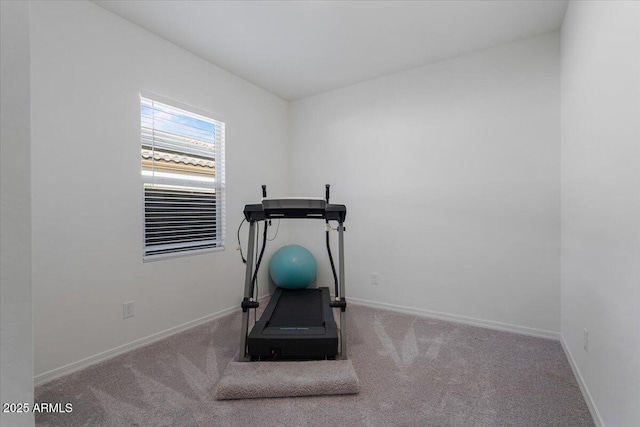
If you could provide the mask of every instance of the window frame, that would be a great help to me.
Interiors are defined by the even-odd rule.
[[[142,247],[143,263],[167,259],[224,251],[226,242],[226,196],[225,173],[225,147],[226,123],[222,116],[146,91],[140,91],[138,108],[140,123],[138,131],[140,148],[143,148],[143,119],[141,110],[144,102],[159,103],[173,109],[183,110],[187,115],[212,123],[221,128],[220,137],[214,137],[216,147],[214,151],[218,154],[215,158],[215,182],[206,186],[203,181],[185,179],[160,177],[154,175],[145,176],[141,158],[140,157],[142,220]],[[190,249],[185,249],[188,245],[176,247],[174,251],[152,254],[148,253],[150,246],[146,244],[147,234],[147,223],[146,190],[148,186],[154,184],[165,188],[175,185],[193,189],[212,190],[216,194],[215,199],[216,211],[215,215],[216,233],[216,246],[203,248],[197,247]]]

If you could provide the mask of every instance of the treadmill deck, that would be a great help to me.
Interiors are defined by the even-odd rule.
[[[329,288],[324,287],[315,289],[288,290],[279,288],[274,293],[259,321],[255,324],[247,339],[248,354],[252,359],[267,360],[293,359],[304,360],[335,358],[338,354],[338,338],[337,327],[330,304]]]

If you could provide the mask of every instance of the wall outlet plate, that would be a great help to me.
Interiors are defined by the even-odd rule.
[[[589,346],[589,342],[588,331],[585,327],[585,329],[583,329],[583,347],[586,353],[587,351],[588,353]]]
[[[123,303],[123,319],[134,317],[134,301],[131,301]]]
[[[376,286],[379,285],[379,274],[377,273],[371,273],[371,284]]]

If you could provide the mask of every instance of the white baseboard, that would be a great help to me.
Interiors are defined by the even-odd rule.
[[[597,427],[605,427],[604,423],[572,355],[570,350],[561,333],[549,331],[492,321],[485,320],[422,309],[377,302],[353,298],[348,298],[349,303],[388,310],[396,312],[449,321],[487,328],[511,332],[533,336],[552,339],[560,341],[562,347],[568,360],[594,422]]]
[[[240,307],[236,305],[211,314],[160,332],[111,349],[38,375],[34,377],[34,386],[37,387],[53,380],[80,370],[95,364],[112,358],[130,351],[164,339],[176,334],[232,313]],[[271,294],[260,296],[257,300],[261,301],[270,298]]]
[[[78,371],[95,364],[112,358],[130,351],[150,344],[166,338],[170,336],[227,315],[239,309],[237,305],[183,324],[114,348],[86,358],[35,376],[34,381],[34,386],[39,386],[58,378],[72,373]]]
[[[569,362],[572,370],[577,381],[583,396],[586,402],[594,422],[597,427],[606,427],[593,400],[591,395],[571,352],[564,338],[561,333],[560,338],[561,344]]]
[[[225,309],[220,311],[149,336],[97,354],[89,357],[35,376],[34,383],[36,387],[61,377],[83,369],[92,365],[166,338],[170,336],[232,313],[238,306]],[[551,339],[560,340],[560,333],[542,330],[515,325],[428,310],[377,302],[354,298],[348,298],[349,303],[414,315],[461,323],[492,329]],[[258,299],[263,300],[271,296],[266,294]],[[570,360],[573,369],[573,362]]]
[[[504,323],[451,314],[416,308],[377,302],[355,298],[348,297],[347,301],[354,304],[377,308],[408,314],[460,323],[497,330],[512,332],[520,334],[558,340],[560,340],[560,333]]]

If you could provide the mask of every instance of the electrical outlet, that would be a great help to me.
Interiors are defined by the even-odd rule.
[[[372,273],[371,276],[371,284],[375,286],[379,285],[379,274],[377,273]]]
[[[123,303],[123,319],[129,318],[134,316],[134,301],[129,301],[131,302],[127,302]]]
[[[588,331],[585,327],[585,329],[583,329],[583,347],[586,353],[587,351],[588,353],[589,346],[589,342]]]

